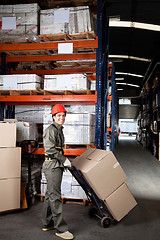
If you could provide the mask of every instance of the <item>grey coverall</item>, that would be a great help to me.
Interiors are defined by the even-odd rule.
[[[48,225],[53,222],[54,226],[59,232],[63,232],[68,231],[68,227],[62,216],[62,211],[61,188],[61,184],[63,172],[64,169],[63,164],[66,159],[64,155],[63,154],[64,139],[63,130],[62,132],[63,127],[53,121],[53,125],[52,123],[44,132],[43,136],[43,140],[45,151],[45,160],[43,164],[42,171],[44,172],[47,182],[47,191],[45,197],[43,208],[43,213],[42,217],[43,225]]]

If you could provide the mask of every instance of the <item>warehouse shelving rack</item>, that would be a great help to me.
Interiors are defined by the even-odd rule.
[[[0,46],[0,51],[3,52],[1,60],[1,64],[6,72],[3,72],[3,74],[7,73],[16,74],[21,74],[25,73],[29,74],[32,73],[41,75],[48,74],[56,74],[79,73],[87,73],[89,74],[97,72],[95,68],[63,69],[50,70],[46,70],[14,71],[10,69],[7,72],[7,63],[28,61],[28,62],[32,60],[32,62],[43,61],[69,60],[78,59],[95,59],[96,55],[95,53],[82,53],[59,55],[45,56],[47,55],[25,56],[13,55],[18,52],[36,50],[36,51],[50,49],[58,50],[58,43],[65,43],[69,42],[69,43],[73,42],[73,48],[98,48],[98,38],[92,40],[88,39],[84,40],[80,40],[55,42],[40,43],[2,44]],[[90,91],[86,91],[86,93],[82,94],[74,94],[68,91],[66,95],[0,95],[1,107],[1,119],[5,118],[4,117],[4,110],[5,106],[8,106],[8,119],[12,115],[11,111],[12,109],[11,105],[53,105],[59,103],[69,105],[81,104],[82,105],[95,105],[97,101],[97,91],[91,94]],[[85,151],[82,149],[65,149],[65,155],[80,155]],[[34,153],[40,154],[44,154],[44,149],[39,149]],[[93,79],[91,74],[89,77],[90,80],[94,79],[94,76]],[[12,54],[12,56],[7,56],[7,53]],[[13,91],[13,94],[16,94],[16,92]]]
[[[112,100],[112,107],[114,108],[115,100],[115,90],[113,93],[114,99],[112,96],[108,96],[108,56],[109,44],[108,19],[106,15],[106,9],[103,4],[103,0],[97,1],[97,37],[94,39],[72,40],[34,43],[22,43],[0,44],[1,60],[0,58],[1,68],[1,74],[25,74],[23,73],[40,75],[55,74],[80,73],[84,73],[88,74],[89,80],[95,80],[93,73],[96,73],[96,90],[94,94],[92,94],[88,91],[84,94],[76,94],[68,92],[66,95],[42,95],[31,93],[31,95],[17,95],[16,91],[11,95],[0,95],[1,106],[1,115],[0,113],[1,121],[4,117],[4,110],[7,105],[8,110],[6,118],[13,116],[13,105],[52,105],[59,103],[69,105],[74,105],[78,104],[85,105],[96,105],[96,116],[95,139],[95,144],[97,148],[107,149],[107,134],[111,129],[111,150],[114,151],[115,133],[112,129],[115,129],[115,121],[112,121],[112,128],[108,129],[106,124],[107,114],[107,102]],[[44,70],[26,70],[16,71],[12,69],[12,64],[20,62],[56,61],[71,60],[96,60],[96,67],[91,67],[67,68]],[[96,49],[98,52],[89,52],[69,54],[57,54],[58,46],[59,43],[69,43],[73,43],[73,49]],[[78,149],[65,149],[65,155],[79,155],[86,150]],[[47,51],[51,51],[55,54],[48,55],[44,54]],[[40,149],[36,152],[40,154],[44,153],[44,149]],[[29,55],[32,51],[36,52],[36,55]],[[113,109],[114,117],[116,112]]]

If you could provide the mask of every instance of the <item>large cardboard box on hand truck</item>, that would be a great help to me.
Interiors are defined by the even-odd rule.
[[[75,166],[78,170],[82,172],[84,178],[89,185],[94,191],[98,197],[100,199],[104,201],[107,197],[108,197],[119,187],[127,180],[127,177],[113,153],[110,151],[101,150],[101,149],[90,148],[80,156],[76,157],[72,162],[72,166]]]
[[[123,184],[111,194],[108,198],[104,200],[104,202],[107,208],[115,220],[120,221],[123,217],[127,215],[129,211],[133,209],[137,204],[136,200],[135,200],[130,191],[127,185],[125,183]]]
[[[83,177],[86,182],[93,190],[99,199],[102,200],[107,209],[115,220],[119,221],[132,209],[137,205],[137,203],[125,182],[127,179],[127,177],[114,155],[111,151],[102,150],[93,148],[90,148],[80,156],[76,157],[72,162],[72,166],[76,167],[82,174]]]

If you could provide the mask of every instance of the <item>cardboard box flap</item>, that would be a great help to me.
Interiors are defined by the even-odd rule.
[[[108,153],[109,152],[102,150],[98,149],[94,149],[96,150],[92,152],[86,157],[88,161],[89,160],[90,160],[98,162],[102,160]]]
[[[86,158],[97,149],[93,148],[90,148],[82,154],[81,153],[80,157],[85,158]]]

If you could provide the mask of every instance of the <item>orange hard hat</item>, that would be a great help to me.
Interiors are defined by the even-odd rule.
[[[57,105],[53,106],[52,111],[52,116],[55,114],[62,112],[67,112],[63,105],[59,104],[55,104]]]

